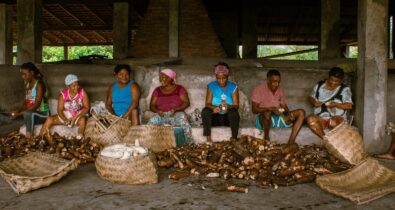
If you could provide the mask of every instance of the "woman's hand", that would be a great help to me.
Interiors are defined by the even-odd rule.
[[[173,109],[171,109],[168,113],[169,116],[173,116],[175,114],[175,110]]]
[[[337,107],[338,103],[334,102],[328,102],[324,104],[329,108],[332,108]]]
[[[11,119],[13,120],[22,115],[22,113],[18,112],[12,112],[10,118]]]
[[[213,109],[213,113],[219,113],[221,111],[219,107],[214,107]]]
[[[163,117],[164,116],[164,112],[163,112],[159,110],[157,113],[158,113],[160,117]]]
[[[315,99],[314,104],[313,103],[314,107],[319,107],[325,102],[318,101],[320,100]]]

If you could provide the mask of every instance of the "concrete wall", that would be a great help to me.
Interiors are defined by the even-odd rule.
[[[69,73],[76,73],[80,78],[80,83],[88,92],[92,102],[98,100],[105,100],[107,89],[115,80],[112,73],[113,65],[83,65],[48,64],[44,65],[38,65],[44,75],[49,88],[51,98],[57,98],[59,90],[64,88],[64,78]],[[322,70],[305,70],[301,68],[281,68],[282,78],[282,84],[286,93],[288,106],[292,109],[302,108],[309,114],[313,111],[307,102],[307,97],[316,81],[326,78],[327,72]],[[174,69],[178,74],[177,83],[185,86],[189,93],[191,103],[191,107],[187,109],[187,113],[204,107],[207,84],[215,79],[212,69],[214,63],[207,63],[199,64],[187,63],[180,65],[165,65]],[[253,115],[251,111],[251,105],[249,98],[254,87],[264,81],[267,72],[270,68],[260,68],[235,62],[231,70],[230,80],[235,82],[239,85],[240,91],[240,112],[243,125],[253,125]],[[3,81],[0,85],[3,91],[0,94],[0,108],[11,110],[23,100],[23,83],[19,75],[18,67],[12,66],[0,66],[0,74]],[[135,71],[134,76],[136,81],[140,84],[142,91],[142,97],[140,102],[140,106],[145,120],[151,114],[145,111],[149,108],[150,95],[155,87],[159,86],[159,70],[165,66],[159,65],[134,66]]]
[[[193,112],[196,108],[201,109],[204,105],[204,100],[206,92],[206,86],[210,81],[214,80],[214,75],[212,69],[217,60],[213,59],[204,59],[184,60],[178,65],[163,65],[159,60],[151,59],[149,63],[143,60],[128,60],[127,62],[135,68],[134,78],[139,83],[142,89],[142,97],[140,105],[145,121],[150,113],[147,112],[150,99],[150,95],[155,87],[159,85],[158,77],[160,68],[167,67],[175,69],[178,74],[178,83],[184,86],[188,89],[192,106],[186,112]],[[51,98],[57,98],[59,89],[64,88],[64,78],[69,73],[76,73],[80,78],[81,84],[88,92],[92,102],[98,100],[105,100],[107,88],[115,81],[112,72],[114,65],[94,64],[87,65],[47,64],[42,65],[38,65],[45,77],[48,84]],[[327,71],[315,68],[304,68],[300,65],[294,68],[287,67],[283,66],[278,68],[282,74],[282,85],[285,90],[287,98],[287,103],[291,109],[304,108],[309,115],[312,111],[312,107],[307,103],[307,98],[313,86],[317,81],[326,77]],[[234,81],[240,86],[240,96],[241,106],[240,113],[242,117],[242,126],[253,126],[253,116],[249,99],[253,87],[263,81],[269,68],[266,64],[265,67],[255,67],[261,65],[250,61],[230,60],[224,60],[232,66],[230,80]],[[20,77],[19,66],[0,65],[0,111],[10,111],[19,107],[24,99],[23,81]],[[395,121],[395,114],[394,110],[395,98],[395,94],[388,94],[388,121]],[[388,147],[389,138],[377,145],[367,140],[366,145],[369,151],[379,151],[376,149]],[[395,91],[395,74],[389,74],[388,79],[388,93]],[[173,62],[164,61],[168,63]]]

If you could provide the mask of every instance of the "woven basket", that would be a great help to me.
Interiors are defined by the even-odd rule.
[[[341,124],[326,134],[323,139],[324,144],[330,154],[331,154],[340,160],[349,164],[356,165],[367,157],[367,155],[365,151],[364,144],[363,140],[357,129],[349,125],[345,124]]]
[[[371,158],[368,158],[353,168],[339,173],[320,176],[316,178],[316,183],[321,189],[352,201],[357,204],[363,204],[379,198],[395,191],[395,172],[379,164],[378,161]]]
[[[148,184],[157,183],[158,181],[157,164],[155,155],[149,151],[147,155],[131,157],[124,160],[107,157],[100,154],[97,158],[95,164],[98,175],[102,178],[106,180],[110,181],[114,183],[125,184]]]
[[[174,134],[173,127],[169,126],[162,126],[144,125],[139,126],[135,126],[130,128],[127,135],[124,137],[123,142],[128,143],[134,144],[137,139],[140,145],[149,149],[156,153],[172,148],[176,147],[176,140]]]
[[[110,114],[103,114],[98,116],[92,115],[93,117],[88,120],[85,132],[85,136],[90,138],[94,141],[104,146],[111,144],[118,143],[122,142],[123,137],[126,135],[131,123],[130,121]],[[102,120],[108,121],[108,125],[103,125]]]
[[[73,160],[69,161],[52,155],[39,152],[31,152],[24,156],[18,158],[5,160],[2,162],[0,162],[0,175],[9,183],[11,187],[17,194],[24,193],[37,189],[51,185],[54,182],[58,181],[70,171],[76,169],[78,165],[77,161]]]

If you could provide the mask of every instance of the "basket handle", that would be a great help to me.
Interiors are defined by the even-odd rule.
[[[92,114],[92,117],[95,119],[96,123],[103,131],[107,129],[105,127],[96,116],[95,114]]]

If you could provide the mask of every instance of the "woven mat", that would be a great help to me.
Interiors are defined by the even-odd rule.
[[[332,193],[336,195],[350,200],[358,205],[367,203],[384,196],[395,191],[395,172],[388,168],[382,165],[377,160],[370,158],[368,158],[351,169],[339,173],[324,175],[316,178],[316,184],[325,191]]]

